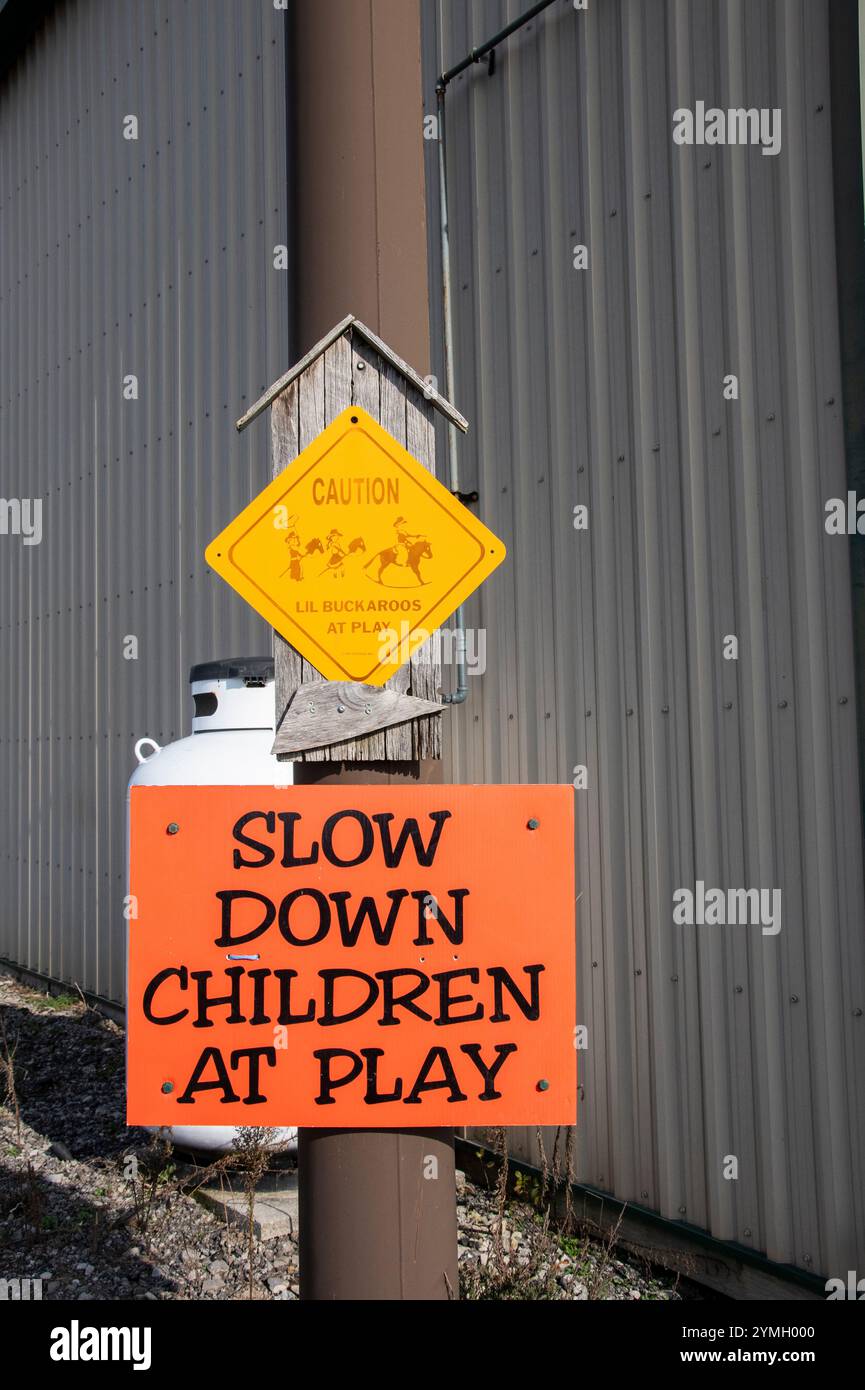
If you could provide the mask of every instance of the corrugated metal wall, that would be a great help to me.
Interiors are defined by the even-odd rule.
[[[21,537],[0,534],[0,956],[114,999],[123,997],[124,794],[137,738],[148,733],[161,742],[189,733],[188,666],[213,656],[270,650],[269,633],[202,561],[205,544],[269,477],[268,430],[235,435],[236,416],[288,365],[289,273],[273,265],[273,247],[288,242],[285,15],[270,4],[237,4],[230,0],[65,0],[57,5],[0,85],[0,497],[43,499],[43,542],[26,547]],[[123,377],[137,375],[140,398],[124,400]],[[124,118],[138,118],[138,141],[123,139]],[[128,635],[139,639],[138,660],[124,659]]]
[[[475,65],[448,89],[447,123],[456,341],[456,402],[473,427],[461,450],[463,488],[479,487],[481,516],[508,541],[509,563],[484,588],[470,619],[488,630],[489,668],[453,721],[458,775],[477,781],[569,780],[576,765],[588,767],[588,790],[576,791],[580,1016],[590,1035],[582,1066],[577,1175],[590,1184],[817,1274],[841,1274],[865,1261],[865,1109],[865,932],[848,544],[823,532],[824,500],[846,494],[834,246],[827,3],[813,0],[590,0],[586,13],[563,0],[497,50],[495,74]],[[520,0],[423,0],[426,110],[435,112],[435,76],[528,7]],[[782,108],[782,152],[673,144],[672,111],[702,98],[708,105]],[[709,887],[781,888],[783,928],[673,926],[673,891],[699,880]],[[432,285],[439,277],[435,146],[428,146]],[[514,1130],[511,1149],[531,1158],[535,1136]],[[740,400],[722,398],[725,374],[739,375]],[[589,531],[572,526],[575,505],[589,506]],[[738,661],[723,659],[725,635],[739,637]],[[573,247],[588,246],[589,269],[574,269]],[[738,1180],[722,1177],[726,1155],[738,1157]]]

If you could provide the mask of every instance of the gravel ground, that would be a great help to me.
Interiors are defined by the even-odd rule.
[[[246,1231],[223,1223],[181,1187],[172,1151],[124,1123],[124,1048],[121,1028],[67,995],[52,999],[0,974],[0,1278],[42,1278],[44,1298],[89,1300],[234,1299],[251,1296]],[[674,1276],[622,1259],[597,1240],[548,1233],[530,1204],[510,1203],[499,1221],[497,1199],[458,1175],[458,1204],[461,1291],[466,1298],[641,1299],[670,1300],[684,1296]],[[294,1299],[298,1292],[298,1253],[295,1239],[285,1236],[254,1244],[252,1294],[259,1299]]]

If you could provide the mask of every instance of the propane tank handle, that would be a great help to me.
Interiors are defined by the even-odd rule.
[[[145,736],[137,741],[134,748],[134,752],[139,765],[148,761],[162,751],[161,746],[152,738]],[[146,757],[142,750],[145,745],[150,745],[154,751]]]

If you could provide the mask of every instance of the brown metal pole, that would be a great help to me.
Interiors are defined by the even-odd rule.
[[[299,1134],[299,1199],[300,1295],[303,1300],[436,1300],[457,1296],[457,1241],[453,1130],[361,1131],[302,1129]]]
[[[300,134],[296,152],[296,196],[301,213],[297,225],[297,259],[302,272],[297,288],[297,342],[302,348],[314,344],[349,311],[371,327],[422,374],[428,370],[430,344],[429,329],[420,24],[420,6],[405,0],[307,0],[292,7],[296,117]]]
[[[300,1129],[298,1142],[300,1294],[302,1300],[445,1300],[458,1297],[456,1196],[453,1129],[369,1130]],[[415,763],[352,766],[338,763],[295,763],[295,784],[365,785],[441,782],[442,762],[427,760]]]
[[[319,0],[293,9],[297,127],[304,133],[297,150],[298,262],[304,269],[297,288],[298,342],[309,347],[350,310],[390,342],[402,357],[422,372],[428,368],[429,344],[419,8],[402,0]],[[446,1299],[457,1294],[457,1245],[453,1131],[350,1131],[300,1130],[299,1143],[301,1298],[306,1299]],[[366,763],[362,766],[301,760],[293,765],[296,784],[441,781],[441,762]],[[392,431],[394,423],[378,414],[377,403],[354,381],[351,402],[360,401]],[[340,400],[327,417],[349,402]],[[429,747],[422,735],[415,746]],[[372,375],[367,361],[363,379]]]

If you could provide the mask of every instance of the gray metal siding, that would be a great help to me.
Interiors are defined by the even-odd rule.
[[[591,0],[587,13],[562,0],[498,49],[494,75],[475,65],[448,88],[447,119],[457,402],[472,428],[460,446],[461,488],[479,488],[481,516],[507,540],[510,560],[469,607],[469,622],[487,628],[489,670],[451,720],[454,769],[460,779],[489,782],[570,780],[576,764],[588,766],[589,790],[577,791],[578,991],[590,1047],[580,1054],[582,1090],[575,1171],[587,1183],[814,1273],[842,1274],[865,1261],[865,1114],[860,1100],[865,1048],[865,920],[848,543],[823,531],[825,499],[846,494],[834,240],[827,3],[815,0]],[[435,112],[435,77],[527,7],[518,0],[422,0],[426,110]],[[709,105],[782,108],[782,151],[674,145],[671,113],[701,98]],[[673,891],[701,879],[710,887],[781,888],[783,928],[673,926]],[[440,305],[435,145],[427,147],[432,304]],[[511,1151],[533,1158],[535,1134],[513,1130]],[[740,400],[723,400],[724,374],[739,375]],[[572,528],[575,504],[589,505],[589,532]],[[739,636],[739,661],[722,658],[724,635]],[[573,269],[574,244],[589,246],[589,270]],[[738,1156],[738,1181],[721,1177],[725,1154]]]
[[[263,624],[203,564],[204,546],[270,475],[267,431],[237,436],[232,423],[289,361],[289,273],[273,269],[273,246],[288,243],[285,15],[268,4],[238,4],[228,0],[144,0],[136,4],[67,0],[56,5],[0,85],[0,496],[43,498],[43,541],[37,547],[0,535],[0,956],[114,999],[122,998],[124,974],[124,795],[136,740],[147,733],[161,742],[189,733],[188,666],[216,655],[268,652],[271,639]],[[140,399],[124,402],[121,386],[126,373],[138,375]],[[126,114],[139,117],[138,142],[121,137]],[[124,660],[123,638],[139,637],[139,660]]]

